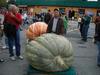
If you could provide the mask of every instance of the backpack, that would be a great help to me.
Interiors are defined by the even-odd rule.
[[[4,32],[7,37],[10,36],[16,36],[16,26],[9,23],[4,23]]]

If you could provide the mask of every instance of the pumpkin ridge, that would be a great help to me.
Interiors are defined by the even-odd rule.
[[[41,40],[37,40],[38,38],[35,40],[47,49],[51,49],[47,47]],[[49,50],[53,56],[53,58],[55,54],[51,51],[53,50]],[[48,43],[47,40],[48,41],[46,38],[45,42]],[[44,40],[43,38],[42,40]],[[49,45],[50,44],[48,44],[48,45]]]
[[[34,42],[36,42],[38,45],[42,46],[40,48],[42,47],[42,48],[45,48],[46,51],[48,51],[48,49],[43,45],[37,41],[34,40]],[[44,57],[41,56],[38,54],[38,56],[42,57],[43,59]],[[38,47],[36,47],[37,50],[39,49]],[[52,53],[50,53],[53,56]],[[33,47],[34,48],[35,46],[33,45],[34,47]],[[50,57],[49,59],[51,59]],[[46,58],[46,57],[45,58]],[[48,59],[48,58],[47,58]]]
[[[56,46],[57,50],[60,50],[59,49],[57,46],[57,40],[56,42],[55,38],[52,38],[52,39],[54,42]],[[59,51],[58,51],[58,55],[57,56],[59,55]]]
[[[61,40],[60,44],[62,42],[62,38],[60,41],[59,38],[63,36],[59,35],[59,36],[57,35],[55,40],[55,37],[54,39],[56,46],[58,46],[57,50],[58,48],[58,55],[62,56],[61,55],[61,52],[58,45],[56,44],[60,43],[56,40],[57,38],[60,42]],[[62,50],[63,50],[63,49],[62,48]]]
[[[70,41],[69,43],[70,47],[69,45],[68,49],[72,48],[71,45]],[[66,57],[69,57],[73,55],[72,51],[71,54],[70,54]]]
[[[72,49],[72,46],[70,42],[68,41],[70,40],[66,40],[69,42],[69,46],[68,46],[67,50]],[[67,56],[61,55],[61,56],[65,57],[69,57],[73,55],[73,53],[69,54]],[[63,52],[64,52],[66,48],[66,44],[68,43],[66,43],[62,51]],[[63,54],[62,52],[61,54]],[[66,37],[66,39],[67,39],[67,38]],[[71,52],[72,52],[72,51],[71,50]]]
[[[49,43],[52,41],[54,41],[56,42],[52,42],[53,45],[54,43],[53,48],[54,46],[55,45],[57,51],[59,48],[57,48],[57,42],[54,40],[56,39],[52,37],[52,39],[48,38],[46,38],[47,41],[50,40]],[[53,53],[54,56],[58,56],[59,55],[59,51],[58,54],[56,51],[56,54]]]
[[[62,51],[64,51],[64,49],[66,48],[66,43]],[[70,47],[68,47],[68,50],[70,49]],[[66,56],[66,57],[71,57],[68,55],[68,56]],[[64,56],[65,57],[65,56]]]
[[[56,35],[55,37],[51,36],[51,41],[55,41],[54,42],[56,46],[57,50],[58,53],[54,56],[57,56],[61,54],[60,51],[58,44],[60,42],[56,41],[60,39],[58,38],[63,36],[59,35]],[[55,35],[54,33],[53,35]],[[51,34],[50,33],[50,35],[51,35]],[[47,39],[48,39],[48,38],[47,37]]]
[[[40,64],[41,67],[42,65],[44,69],[44,65],[45,67],[51,64],[53,62],[50,63],[46,64],[48,63],[44,64]],[[37,61],[31,60],[32,61],[36,62]],[[39,64],[38,62],[37,65]],[[43,57],[43,59],[44,59],[44,58]],[[35,64],[34,63],[34,65],[35,65]]]
[[[26,49],[26,52],[28,52],[29,48],[31,53],[33,53],[33,51],[32,50],[34,48],[33,45],[30,44],[28,44],[27,47],[26,47],[27,49]],[[37,52],[35,51],[34,54],[36,54],[37,55]],[[31,45],[31,46],[30,45]],[[29,46],[30,46],[30,47]]]

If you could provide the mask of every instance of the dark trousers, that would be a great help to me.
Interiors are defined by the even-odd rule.
[[[78,22],[78,24],[77,28],[79,28],[81,24],[81,22]]]
[[[87,37],[88,33],[89,25],[83,25],[82,30],[82,36],[83,40],[87,41]]]
[[[82,34],[83,24],[80,25],[80,30],[81,36],[82,38]]]
[[[8,39],[8,43],[10,56],[14,56],[13,47],[14,44],[15,46],[16,52],[16,56],[20,56],[20,30],[18,30],[20,29],[16,30],[16,35],[14,36],[7,36]]]
[[[97,64],[100,65],[100,41],[97,41],[98,53],[97,60]]]

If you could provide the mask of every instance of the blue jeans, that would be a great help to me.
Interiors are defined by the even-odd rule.
[[[89,27],[89,25],[83,25],[82,30],[82,35],[83,39],[87,40],[87,36]]]
[[[97,60],[97,64],[99,64],[100,66],[100,41],[97,41],[98,53]]]
[[[8,46],[8,40],[6,36],[5,37],[5,46],[9,47]]]
[[[10,57],[13,56],[14,56],[13,49],[13,45],[15,45],[16,52],[16,56],[20,56],[20,30],[18,30],[20,29],[16,30],[16,35],[14,36],[10,36],[6,37],[8,38],[8,43],[9,49]]]

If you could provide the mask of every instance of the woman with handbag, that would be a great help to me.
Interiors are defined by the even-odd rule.
[[[21,50],[20,43],[20,28],[19,28],[22,23],[22,17],[20,13],[18,13],[18,8],[14,5],[9,5],[8,10],[8,12],[5,16],[4,25],[4,32],[8,40],[8,44],[9,48],[10,59],[14,61],[15,59],[13,51],[13,45],[15,44],[16,55],[19,59],[23,59],[22,55],[21,57],[20,48]]]

